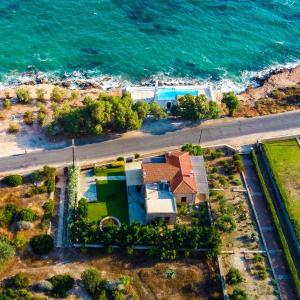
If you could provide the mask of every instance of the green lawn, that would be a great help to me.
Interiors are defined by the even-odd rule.
[[[96,185],[97,189],[97,194],[98,202],[89,203],[88,210],[88,219],[91,221],[96,221],[108,215],[117,217],[121,222],[125,223],[129,223],[129,218],[128,205],[126,184],[125,180],[105,180],[101,181],[97,181]]]
[[[102,167],[98,167],[94,168],[94,172],[96,176],[125,176],[125,166],[112,167],[108,166],[104,166]]]
[[[284,201],[287,211],[294,226],[299,240],[300,242],[300,149],[297,142],[294,138],[293,140],[277,141],[265,143],[263,146],[274,175],[275,179]]]

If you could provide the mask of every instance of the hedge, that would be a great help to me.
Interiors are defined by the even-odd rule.
[[[10,175],[5,177],[4,179],[4,183],[8,185],[8,186],[15,187],[23,184],[23,177],[21,175],[15,174],[17,175]]]
[[[289,249],[288,244],[286,240],[283,232],[273,203],[265,182],[258,163],[257,157],[254,150],[252,150],[251,153],[252,157],[258,177],[264,194],[268,204],[268,206],[272,216],[273,222],[275,226],[279,236],[282,246],[288,267],[292,276],[293,281],[295,286],[297,295],[300,300],[300,281],[298,275],[297,269],[295,265]]]
[[[68,185],[68,218],[67,216],[68,226],[67,235],[69,242],[70,240],[69,236],[70,228],[73,224],[74,210],[75,212],[76,203],[78,188],[78,179],[80,171],[80,167],[78,166],[73,166],[75,167],[70,167],[68,170],[68,180],[69,178]]]

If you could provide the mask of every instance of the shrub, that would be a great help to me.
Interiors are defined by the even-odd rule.
[[[229,297],[230,300],[247,300],[248,298],[247,293],[244,291],[238,288],[237,287]]]
[[[36,220],[37,220],[38,217],[36,212],[30,208],[25,208],[21,210],[18,214],[18,218],[19,220],[24,221],[32,222]]]
[[[39,113],[38,111],[37,119],[39,124],[42,125],[45,123],[46,118],[46,114],[40,111]]]
[[[204,150],[198,145],[188,144],[184,144],[186,145],[183,145],[181,149],[182,151],[186,151],[189,152],[190,155],[196,156],[200,156],[204,154]]]
[[[36,91],[36,99],[39,101],[44,102],[45,100],[45,95],[46,93],[44,89],[42,88],[37,88]]]
[[[94,299],[98,299],[98,297],[101,293],[101,292],[104,288],[105,282],[101,277],[101,276],[100,272],[96,269],[87,269],[82,273],[81,277],[83,281],[84,286],[87,291]]]
[[[50,282],[52,283],[53,287],[51,294],[55,297],[58,298],[64,298],[67,296],[67,292],[74,287],[74,278],[67,274],[63,274],[65,275],[56,275],[52,277],[51,276]]]
[[[27,241],[26,237],[25,237],[22,235],[21,234],[17,234],[17,235],[13,241],[13,243],[16,248],[16,249],[20,249],[24,247],[26,246],[24,245],[26,245],[28,241]]]
[[[47,254],[52,250],[54,246],[54,242],[52,237],[50,235],[46,234],[40,234],[42,235],[37,235],[31,238],[30,243],[30,245],[32,249],[35,254],[43,255]]]
[[[139,153],[135,153],[134,156],[135,159],[139,159],[140,158],[140,154]]]
[[[165,109],[157,104],[157,103],[153,101],[149,105],[149,111],[152,116],[156,119],[161,119],[167,117],[167,113]]]
[[[29,90],[25,88],[24,88],[21,87],[16,89],[16,96],[21,103],[28,103],[31,99]]]
[[[80,94],[79,91],[75,90],[71,92],[70,99],[71,101],[78,100],[80,98]]]
[[[28,288],[30,282],[29,275],[25,273],[19,273],[14,276],[12,281],[14,286],[18,289],[23,288]]]
[[[215,223],[217,227],[221,230],[225,232],[231,232],[235,230],[236,228],[236,224],[233,218],[233,217],[230,216],[226,214],[222,215],[223,216],[218,217]]]
[[[28,196],[31,197],[31,196],[40,194],[47,193],[48,191],[48,187],[43,185],[44,186],[33,186],[28,193]]]
[[[239,179],[236,179],[232,180],[232,183],[237,186],[238,186],[242,185],[242,181]]]
[[[23,184],[23,177],[21,175],[17,175],[18,174],[14,175],[10,175],[5,177],[4,179],[4,183],[8,185],[8,186],[15,187]]]
[[[66,94],[65,90],[57,86],[55,86],[52,91],[50,97],[51,101],[58,102],[62,102],[64,99],[66,95]]]
[[[223,156],[223,152],[220,150],[214,150],[216,151],[212,151],[210,154],[211,159],[213,160],[219,158]]]
[[[125,161],[124,157],[119,157],[116,159],[118,162],[122,161],[120,162]]]
[[[8,130],[9,133],[18,133],[20,130],[20,125],[18,123],[14,122],[10,122]]]
[[[26,111],[23,117],[23,119],[25,123],[25,124],[29,125],[33,125],[34,119],[33,112],[31,111]]]
[[[231,267],[228,272],[226,276],[226,280],[229,284],[234,285],[238,284],[243,282],[243,279],[241,275],[239,270],[235,268]]]
[[[15,204],[8,204],[1,208],[0,209],[0,224],[1,226],[6,225],[10,225],[12,222],[16,214],[17,210],[17,208]]]
[[[4,264],[5,262],[16,254],[16,250],[14,246],[12,246],[9,242],[3,241],[0,240],[0,264]]]
[[[129,255],[133,255],[134,253],[134,248],[131,246],[129,246],[125,249],[127,250],[127,254]]]
[[[11,107],[11,100],[9,99],[5,99],[4,102],[4,108],[6,109],[10,109]]]

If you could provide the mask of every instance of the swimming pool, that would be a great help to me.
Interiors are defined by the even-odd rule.
[[[198,90],[186,89],[167,88],[163,88],[165,89],[158,89],[156,93],[156,99],[159,100],[166,100],[171,101],[176,100],[177,95],[178,96],[182,96],[188,94],[195,96],[196,96],[199,94]]]

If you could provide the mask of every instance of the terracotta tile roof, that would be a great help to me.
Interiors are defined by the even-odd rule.
[[[174,194],[188,194],[190,193],[195,194],[197,191],[195,177],[193,172],[191,160],[188,152],[174,151],[165,155],[166,163],[143,163],[142,167],[144,183],[157,183],[163,180],[165,180],[169,182],[171,189]]]

